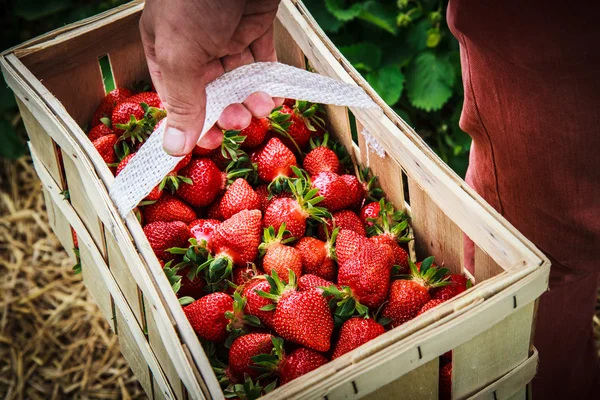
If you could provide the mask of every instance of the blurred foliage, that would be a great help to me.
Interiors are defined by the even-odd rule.
[[[470,139],[458,126],[463,94],[460,73],[458,44],[449,31],[445,19],[446,0],[303,0],[326,33],[387,103],[420,134],[442,159],[463,177],[467,167]],[[60,26],[83,19],[126,2],[122,0],[45,0],[3,0],[3,13],[0,19],[5,32],[0,39],[0,48],[5,49]],[[0,89],[0,134],[3,144],[0,148],[0,157],[16,158],[25,152],[24,137],[13,96],[5,84]]]
[[[3,28],[3,34],[0,38],[0,50],[4,50],[44,33],[73,22],[83,19],[124,3],[124,0],[52,0],[1,0],[0,5],[3,12],[0,18],[0,23]],[[2,80],[0,86],[0,139],[2,144],[0,148],[0,157],[14,159],[22,155],[27,151],[25,143],[26,137],[12,92]]]
[[[463,177],[466,171],[471,138],[458,127],[463,97],[458,43],[449,31],[445,18],[447,0],[303,0],[319,24],[345,56],[389,105],[410,125],[417,131],[445,162]]]

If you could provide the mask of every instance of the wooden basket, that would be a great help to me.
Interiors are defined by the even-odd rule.
[[[352,154],[356,162],[370,165],[393,204],[411,213],[418,258],[433,255],[454,273],[463,273],[475,279],[474,288],[312,372],[270,393],[266,398],[342,399],[358,397],[428,399],[438,396],[438,356],[453,349],[453,398],[524,398],[537,361],[532,342],[537,298],[546,290],[550,264],[543,254],[501,217],[440,160],[415,133],[375,93],[330,42],[300,2],[283,0],[276,19],[277,52],[281,62],[305,68],[307,61],[315,71],[339,80],[358,83],[383,108],[384,112],[328,107],[330,129]],[[0,60],[5,79],[15,93],[29,137],[33,161],[42,183],[51,226],[67,251],[73,256],[72,226],[78,234],[84,281],[118,338],[123,354],[150,398],[224,398],[207,359],[133,213],[121,220],[106,191],[115,179],[82,130],[105,94],[98,58],[108,55],[117,86],[131,87],[134,82],[149,78],[137,25],[144,4],[133,2],[89,19],[69,25],[4,52]],[[351,133],[353,123],[360,134],[365,127],[386,150],[384,159],[369,151],[362,134],[354,144]],[[463,256],[463,232],[475,242],[475,267],[472,274],[465,270]],[[68,188],[71,200],[65,200],[60,193]]]

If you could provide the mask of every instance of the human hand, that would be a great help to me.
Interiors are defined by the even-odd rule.
[[[208,149],[217,148],[222,140],[222,130],[240,130],[249,125],[252,116],[259,118],[265,117],[277,106],[281,105],[283,99],[273,99],[266,93],[258,92],[249,96],[243,104],[232,104],[225,109],[216,124],[198,141],[202,130],[205,116],[206,95],[205,88],[208,83],[225,73],[242,65],[258,61],[276,61],[273,39],[273,22],[280,0],[230,0],[226,1],[212,0],[147,0],[140,22],[140,32],[151,77],[158,94],[167,109],[168,117],[163,146],[167,153],[178,156],[190,153],[196,144]]]

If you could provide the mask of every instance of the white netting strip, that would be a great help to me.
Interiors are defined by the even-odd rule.
[[[382,144],[378,142],[376,138],[364,127],[361,133],[365,139],[365,141],[369,150],[367,153],[373,152],[381,158],[385,158],[385,149]]]
[[[202,135],[214,124],[227,105],[243,102],[250,94],[259,91],[265,92],[274,97],[281,97],[297,99],[326,104],[360,108],[379,108],[373,100],[357,85],[342,82],[314,73],[279,63],[252,63],[238,68],[222,76],[209,84],[206,89],[207,97],[206,115]],[[166,123],[163,122],[140,149],[116,179],[110,190],[110,195],[117,207],[120,214],[124,217],[172,170],[181,158],[168,155],[162,148],[162,140]]]

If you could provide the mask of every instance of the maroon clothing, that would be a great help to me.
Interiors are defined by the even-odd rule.
[[[460,124],[462,129],[473,137],[467,182],[526,236],[550,257],[552,261],[550,291],[542,296],[534,342],[540,353],[540,367],[532,391],[536,399],[583,399],[598,396],[600,374],[593,340],[592,319],[600,270],[600,22],[600,2],[581,2],[450,0],[447,23],[460,43],[465,99]]]

